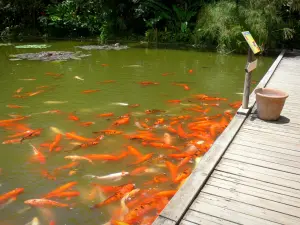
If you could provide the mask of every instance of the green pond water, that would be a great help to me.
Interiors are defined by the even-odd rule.
[[[175,116],[191,114],[198,116],[195,112],[182,111],[184,105],[176,104],[168,104],[166,100],[177,99],[185,99],[195,94],[203,94],[229,99],[218,107],[212,107],[209,116],[231,108],[227,104],[242,99],[244,72],[246,56],[242,55],[220,55],[215,53],[180,50],[134,48],[120,51],[81,51],[92,55],[80,60],[72,60],[64,62],[20,61],[9,61],[9,55],[14,54],[44,51],[78,51],[75,46],[89,43],[75,42],[51,42],[52,47],[45,49],[17,49],[13,46],[0,46],[0,85],[1,89],[0,120],[9,119],[9,114],[33,115],[20,123],[28,125],[32,129],[43,128],[40,136],[25,141],[21,144],[9,144],[1,146],[0,157],[0,167],[2,171],[0,177],[0,195],[21,186],[25,189],[24,193],[18,196],[17,200],[0,207],[0,224],[20,225],[29,222],[34,217],[38,217],[42,224],[48,224],[50,219],[55,220],[57,225],[72,224],[83,224],[92,225],[105,223],[110,219],[112,211],[119,203],[93,210],[88,207],[101,200],[91,201],[86,198],[91,188],[89,184],[91,180],[82,177],[87,174],[102,175],[133,170],[127,165],[134,160],[129,157],[117,162],[106,162],[98,161],[93,165],[86,162],[81,162],[74,175],[69,176],[69,170],[60,172],[55,181],[45,179],[40,173],[42,168],[51,171],[60,166],[71,163],[63,157],[72,154],[112,154],[119,153],[127,145],[133,145],[143,153],[155,152],[157,154],[164,151],[142,146],[139,142],[132,142],[121,136],[106,136],[99,145],[69,153],[65,152],[49,153],[45,150],[41,150],[47,158],[45,164],[34,163],[30,161],[33,153],[30,143],[38,147],[42,143],[53,141],[56,134],[49,127],[55,127],[64,132],[73,132],[86,137],[95,137],[92,132],[107,129],[115,119],[109,120],[95,117],[98,114],[112,112],[118,117],[132,111],[133,116],[129,125],[125,125],[117,129],[130,133],[138,129],[133,125],[134,119],[141,120],[147,117],[153,119],[163,117],[154,115],[146,116],[143,112],[148,109],[155,109],[166,110],[169,116]],[[59,186],[72,181],[78,181],[78,185],[74,189],[81,192],[81,196],[70,200],[60,199],[55,200],[66,203],[77,203],[72,209],[64,208],[55,208],[47,209],[29,208],[23,202],[28,199],[38,198]],[[125,177],[119,181],[111,181],[97,182],[106,185],[118,185],[134,182],[138,188],[143,188],[143,183],[153,178],[151,174],[134,177]],[[22,93],[37,91],[36,87],[53,84],[55,88],[34,96],[22,99],[11,97],[18,88],[23,87]],[[261,57],[258,61],[258,67],[253,74],[253,80],[259,81],[270,66],[274,59],[270,57]],[[68,113],[75,112],[82,122],[91,121],[96,123],[89,127],[82,127],[76,122],[68,120]],[[0,140],[4,141],[15,132],[0,128]],[[66,150],[73,149],[70,140],[63,139],[60,144]],[[173,82],[186,83],[191,88],[187,91],[179,86],[172,85]],[[144,87],[136,82],[152,81],[160,84]],[[169,183],[155,186],[163,190],[174,189]],[[63,114],[38,114],[50,110],[61,110]],[[141,104],[136,108],[130,108],[114,103]],[[44,74],[48,72],[64,74],[57,79]],[[101,89],[97,93],[84,94],[80,92],[91,89]],[[25,108],[13,109],[5,106],[9,104],[21,105]],[[63,104],[45,104],[46,101],[68,101]],[[116,83],[101,84],[96,83],[105,80],[116,80]],[[159,130],[156,135],[163,135],[164,131]],[[175,73],[172,75],[162,76],[163,73]],[[76,76],[82,77],[83,81],[73,78]],[[162,172],[166,172],[166,168],[161,168]],[[32,81],[26,80],[31,78],[36,78]],[[190,104],[184,100],[183,104]]]

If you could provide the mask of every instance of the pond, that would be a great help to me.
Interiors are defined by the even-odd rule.
[[[76,46],[90,43],[76,42],[50,42],[51,47],[46,49],[17,49],[13,46],[0,46],[1,105],[0,132],[2,145],[0,153],[0,207],[1,224],[25,224],[33,220],[35,225],[38,217],[39,224],[84,224],[88,225],[103,224],[114,218],[114,224],[123,219],[129,224],[150,224],[158,213],[184,181],[201,157],[229,122],[239,103],[232,108],[229,104],[240,101],[242,97],[246,56],[240,55],[220,55],[215,53],[180,50],[133,48],[118,51],[112,50],[81,50],[83,54],[92,54],[78,60],[60,61],[9,61],[9,55],[45,51],[80,51]],[[253,80],[258,82],[270,66],[274,59],[270,57],[260,57],[258,63],[258,68],[253,74]],[[57,191],[50,196],[45,195],[68,182],[73,182],[62,192]],[[9,197],[5,193],[18,188],[24,188],[24,192]],[[40,199],[45,197],[50,200],[41,202],[24,202],[30,199]],[[45,207],[55,201],[67,207]],[[97,204],[114,195],[107,204],[101,205]],[[120,205],[121,199],[125,202],[126,207]],[[106,131],[102,130],[115,130],[123,132]],[[132,192],[132,188],[141,189]]]

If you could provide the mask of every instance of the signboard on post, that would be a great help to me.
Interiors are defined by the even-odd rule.
[[[243,34],[243,35],[252,51],[253,51],[254,54],[258,54],[256,53],[260,52],[260,49],[253,38],[250,32],[249,31],[245,31],[241,33]]]

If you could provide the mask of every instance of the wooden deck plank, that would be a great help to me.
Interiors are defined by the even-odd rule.
[[[194,223],[186,220],[182,220],[180,223],[180,225],[191,225],[200,224],[198,223]]]
[[[268,161],[279,160],[276,162],[284,165],[288,165],[292,167],[300,168],[300,157],[296,157],[292,155],[286,154],[288,153],[281,151],[279,154],[278,152],[261,149],[253,148],[253,147],[235,144],[231,144],[226,153],[249,156],[251,158],[255,158],[264,160]]]
[[[283,204],[270,200],[254,196],[253,195],[236,192],[235,190],[229,190],[222,187],[215,186],[209,185],[207,185],[203,188],[202,193],[204,193],[214,195],[221,196],[229,201],[233,200],[241,202],[258,207],[281,213],[287,215],[294,217],[300,221],[300,219],[299,208],[288,205]],[[198,210],[198,207],[191,207],[191,209]],[[215,204],[212,201],[211,204]],[[199,204],[200,205],[203,203]]]
[[[195,211],[190,209],[190,210],[187,211],[183,220],[192,222],[196,224],[207,225],[205,224],[218,225],[234,225],[237,223],[232,223],[232,222],[221,219],[216,217],[212,217],[212,216]]]
[[[288,149],[283,149],[285,148],[270,145],[266,144],[259,143],[251,141],[252,140],[246,140],[237,138],[231,143],[233,144],[237,144],[243,146],[245,146],[257,149],[258,150],[264,150],[281,153],[289,155],[293,157],[300,157],[300,151]]]
[[[276,193],[283,195],[285,195],[296,198],[300,199],[300,190],[296,190],[288,187],[284,187],[279,185],[270,183],[263,181],[242,176],[228,173],[220,171],[214,171],[214,172],[211,176],[212,178],[216,178],[229,181],[248,186],[255,187],[255,188],[264,190]]]
[[[300,182],[300,169],[298,168],[288,166],[277,163],[277,161],[275,164],[275,157],[273,162],[266,161],[253,158],[250,158],[246,156],[238,155],[227,153],[223,156],[224,159],[228,159],[243,163],[247,163],[248,164],[270,169],[277,171],[285,172],[286,173],[288,177],[292,177],[298,181]]]
[[[292,207],[287,207],[288,209],[293,210],[299,212],[300,208],[300,199],[291,197],[290,196],[282,195],[278,193],[272,192],[242,184],[224,180],[213,177],[212,177],[208,180],[207,184],[212,186],[221,188],[236,193],[240,193],[260,198],[265,199],[289,206],[291,206]],[[284,212],[287,213],[288,211]]]
[[[267,129],[266,127],[262,127],[254,126],[246,125],[248,126],[243,126],[240,131],[240,132],[247,131],[245,132],[250,132],[254,131],[258,133],[265,134],[265,133],[270,134],[277,135],[285,137],[292,138],[299,140],[300,140],[300,133],[297,134],[295,133],[288,132],[288,128],[286,133],[284,130],[276,129]]]
[[[157,224],[166,225],[174,225],[176,224],[175,221],[173,221],[167,218],[160,216],[158,216],[156,220],[155,220]]]
[[[240,224],[251,225],[255,224],[259,225],[260,224],[265,225],[270,224],[274,225],[275,224],[279,224],[270,221],[247,215],[242,213],[237,212],[225,207],[221,207],[214,205],[210,203],[202,202],[199,205],[196,201],[191,206],[190,208],[195,211],[206,214],[225,220],[235,223]]]
[[[263,219],[276,223],[283,224],[289,222],[289,224],[299,224],[300,220],[299,218],[295,218],[295,217],[276,212],[268,209],[252,205],[242,202],[238,201],[241,199],[232,199],[224,198],[223,196],[207,194],[208,193],[201,193],[195,201],[194,203],[196,208],[198,204],[202,204],[202,202],[210,203],[217,206],[225,208],[228,208],[234,211]]]
[[[236,161],[223,158],[219,164],[216,168],[217,171],[221,171],[250,178],[282,186],[292,188],[300,191],[300,187],[299,176],[292,175],[288,173],[280,171],[270,169],[243,163]]]

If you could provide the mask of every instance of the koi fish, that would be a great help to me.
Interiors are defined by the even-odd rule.
[[[62,136],[62,134],[57,134],[55,138],[54,142],[52,142],[49,148],[49,150],[51,153],[56,146],[57,148],[57,146],[61,140]]]
[[[24,225],[40,225],[40,222],[38,218],[36,217],[34,217],[31,221]]]
[[[164,143],[152,142],[144,142],[146,141],[142,142],[142,143],[144,146],[149,145],[153,147],[158,148],[170,149],[180,151],[180,149],[178,147],[170,145]]]
[[[35,78],[25,78],[23,79],[19,79],[17,80],[28,81],[35,81],[37,79]]]
[[[180,137],[186,139],[184,138],[188,138],[188,137],[184,130],[183,129],[181,124],[179,124],[178,127],[177,132],[179,136]]]
[[[99,141],[95,141],[97,140],[89,142],[88,142],[80,144],[74,147],[72,150],[75,150],[79,148],[86,148],[97,145],[98,143],[99,145]],[[98,138],[100,137],[102,139],[103,136],[100,136]]]
[[[237,109],[238,108],[242,105],[242,101],[238,101],[234,102],[228,105],[231,106],[233,108]]]
[[[32,199],[24,201],[25,204],[36,207],[71,207],[68,204],[60,203],[56,201],[45,199]]]
[[[168,72],[167,73],[163,73],[162,76],[174,75],[176,73],[172,73]]]
[[[24,116],[20,117],[11,119],[4,120],[0,120],[0,125],[5,123],[7,123],[5,124],[10,123],[22,120],[27,118],[30,116]]]
[[[101,90],[97,89],[94,89],[96,90],[85,90],[81,92],[85,94],[98,92]]]
[[[79,164],[79,162],[75,161],[68,164],[60,167],[59,167],[54,170],[55,173],[61,170],[69,169],[75,167],[77,167]]]
[[[64,135],[68,138],[79,141],[86,142],[91,142],[95,141],[95,139],[87,138],[77,135],[75,132],[70,132],[72,133],[67,133]]]
[[[122,172],[115,173],[103,176],[88,175],[84,175],[84,177],[94,178],[100,180],[109,180],[118,181],[122,179],[124,177],[129,175],[129,172],[122,171]]]
[[[114,113],[110,112],[111,113],[105,113],[97,115],[97,117],[109,117],[114,116]]]
[[[149,114],[161,113],[165,113],[167,111],[155,109],[149,109],[144,111],[146,112],[144,113]]]
[[[22,139],[23,138],[17,138],[19,139],[14,139],[3,141],[2,144],[10,144],[21,143]]]
[[[46,170],[41,170],[41,175],[46,178],[50,180],[56,180],[56,177],[51,174]]]
[[[164,118],[160,118],[158,119],[154,122],[154,126],[156,126],[160,125],[164,123]]]
[[[106,67],[110,65],[108,64],[101,64],[102,67]]]
[[[132,105],[128,105],[128,107],[133,108],[139,107],[141,105],[139,104],[130,104]]]
[[[92,164],[93,164],[93,161],[90,159],[82,156],[74,155],[71,155],[63,157],[66,159],[70,159],[74,161],[79,160],[85,160]]]
[[[172,141],[172,136],[168,133],[164,133],[163,140],[164,143],[168,145],[171,145]]]
[[[162,191],[155,194],[155,196],[163,197],[167,197],[170,198],[174,196],[176,194],[177,190],[169,190],[165,191]]]
[[[47,198],[65,198],[76,197],[80,195],[80,192],[76,191],[68,191],[66,192],[58,192],[51,195],[52,196]]]
[[[17,188],[4,194],[0,195],[0,204],[4,203],[8,200],[12,198],[16,198],[16,196],[24,192],[24,188]]]
[[[184,166],[185,165],[190,162],[191,158],[191,156],[187,156],[181,160],[177,167],[179,168]]]
[[[39,161],[42,165],[43,164],[46,162],[45,156],[34,146],[30,143],[29,144],[32,148],[34,153],[33,158],[33,160]]]
[[[111,203],[121,199],[125,196],[124,195],[131,191],[135,188],[135,185],[133,184],[126,184],[128,185],[124,185],[118,192],[102,202],[99,203],[93,206],[92,208],[99,208],[103,206]]]
[[[54,73],[50,72],[46,72],[48,73],[45,73],[45,75],[52,76],[57,78],[62,76],[63,74]]]
[[[130,172],[131,177],[132,176],[135,176],[145,172],[147,171],[148,167],[144,166],[140,167],[139,167]]]
[[[165,164],[168,169],[169,170],[171,175],[172,181],[176,181],[175,180],[177,177],[178,167],[175,166],[175,165],[168,161],[166,161]]]
[[[130,164],[131,165],[136,165],[144,162],[150,159],[151,157],[152,159],[153,153],[148,153],[150,154],[147,154],[141,157],[136,161],[135,162]]]
[[[84,81],[84,79],[78,76],[74,76],[74,78],[79,80]]]
[[[31,97],[44,92],[44,90],[38,90],[40,91],[26,93],[27,96]]]
[[[81,121],[80,126],[84,126],[85,127],[90,126],[96,123],[94,122],[82,122]]]
[[[144,183],[144,185],[151,185],[155,184],[164,183],[169,181],[169,179],[165,174],[161,174],[159,175],[153,176],[155,177],[151,180]]]
[[[126,155],[122,156],[122,155],[120,156],[122,157],[116,155],[102,154],[91,154],[85,155],[83,156],[91,160],[96,160],[111,161],[116,161],[121,159],[122,158],[120,157],[124,158],[127,154],[126,152]]]
[[[191,74],[194,72],[192,71],[194,70],[190,69],[187,71]]]
[[[68,103],[68,101],[45,101],[44,104],[63,104]]]
[[[139,189],[133,189],[133,190],[125,194],[123,198],[122,198],[120,203],[121,205],[121,217],[125,217],[123,216],[126,215],[129,211],[128,207],[126,205],[125,201],[129,198],[130,198],[135,195],[141,190]]]
[[[117,120],[111,125],[116,126],[117,126],[129,123],[130,118],[128,117],[123,117],[125,118],[121,118]]]
[[[169,100],[166,102],[171,103],[177,104],[181,102],[181,100],[174,99],[176,100]]]
[[[18,108],[23,108],[24,106],[15,105],[11,104],[7,105],[6,106],[6,107],[11,108],[17,109]]]
[[[15,92],[17,94],[21,93],[23,89],[23,87],[18,88]]]
[[[191,168],[187,168],[189,169],[184,170],[182,173],[178,174],[174,180],[175,183],[179,183],[184,180],[190,175],[192,171]]]
[[[92,132],[96,134],[100,133],[104,133],[106,135],[116,135],[124,133],[122,132],[124,131],[112,130],[103,130],[96,132]]]
[[[64,135],[64,132],[63,132],[59,129],[55,127],[50,127],[50,130],[55,133],[57,134],[61,134]]]
[[[78,184],[78,182],[74,181],[72,182],[70,182],[63,185],[55,189],[47,194],[43,197],[44,199],[49,198],[58,193],[60,193],[72,188],[74,186]]]
[[[69,120],[77,121],[81,120],[79,118],[72,113],[70,113],[68,117]]]
[[[143,86],[153,85],[157,85],[160,83],[156,82],[147,81],[143,81],[138,83],[141,84]]]
[[[143,156],[137,149],[132,146],[127,146],[127,148],[130,154],[131,154],[139,158]]]

